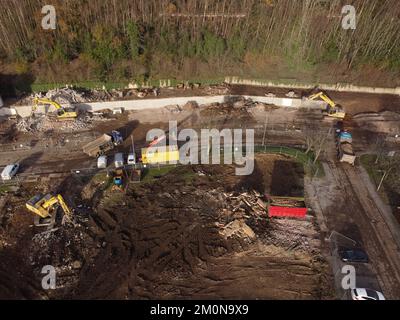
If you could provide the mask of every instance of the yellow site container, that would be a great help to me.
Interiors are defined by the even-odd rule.
[[[178,162],[179,160],[179,151],[177,147],[178,146],[161,146],[159,147],[142,148],[142,160],[143,164],[160,164],[164,163],[167,164],[173,161]]]

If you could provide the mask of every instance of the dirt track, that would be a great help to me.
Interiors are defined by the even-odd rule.
[[[328,95],[337,103],[343,106],[344,110],[351,115],[368,112],[393,111],[400,112],[400,96],[395,95],[383,94],[360,93],[354,92],[327,91]],[[254,95],[263,96],[268,93],[272,93],[283,97],[290,91],[294,91],[298,97],[307,96],[310,92],[303,90],[298,90],[286,88],[280,88],[258,87],[243,85],[231,85],[231,93],[235,95]]]

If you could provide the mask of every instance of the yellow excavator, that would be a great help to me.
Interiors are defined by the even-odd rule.
[[[56,102],[49,99],[35,97],[33,101],[34,103],[32,110],[35,112],[39,104],[46,105],[51,105],[55,107],[57,115],[57,119],[60,120],[74,120],[76,119],[78,115],[76,111],[71,111],[66,109]]]
[[[55,223],[56,216],[57,210],[59,206],[63,209],[65,216],[71,222],[71,211],[61,195],[59,194],[54,195],[50,193],[46,194],[47,195],[38,194],[31,198],[26,204],[26,208],[30,211],[36,214],[34,222],[35,226],[48,226],[53,227]]]
[[[314,94],[313,94],[308,97],[309,100],[314,100],[319,98],[326,102],[328,105],[326,112],[327,110],[327,116],[332,117],[340,119],[344,119],[346,114],[345,113],[343,109],[340,105],[335,103],[327,94],[322,91],[319,92]]]

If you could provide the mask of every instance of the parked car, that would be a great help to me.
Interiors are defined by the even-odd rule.
[[[354,300],[385,300],[385,299],[384,295],[380,292],[375,290],[364,288],[353,288],[355,289],[351,289],[351,298]]]
[[[127,163],[129,165],[134,165],[136,163],[135,158],[135,154],[131,153],[128,154]]]
[[[13,164],[10,164],[5,167],[2,172],[1,175],[2,180],[10,180],[14,177],[17,172],[19,168],[19,164],[17,163]]]
[[[339,255],[342,261],[345,262],[367,263],[368,263],[369,259],[367,253],[361,249],[357,249],[351,248],[353,249],[343,249],[339,250]]]

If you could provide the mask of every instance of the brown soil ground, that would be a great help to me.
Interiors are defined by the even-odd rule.
[[[2,254],[7,256],[7,260],[2,260],[0,272],[5,274],[15,262],[20,261],[15,272],[24,278],[2,277],[0,284],[4,297],[31,298],[49,297],[58,298],[178,299],[182,298],[213,299],[225,298],[230,299],[320,299],[333,298],[329,267],[321,252],[321,244],[318,231],[312,220],[269,220],[265,213],[261,215],[241,204],[236,212],[232,212],[229,197],[241,194],[254,192],[267,193],[282,182],[272,179],[274,171],[290,169],[287,180],[302,181],[302,174],[288,158],[276,155],[257,156],[255,173],[243,179],[234,175],[234,166],[192,166],[178,167],[161,178],[140,184],[132,184],[126,188],[126,192],[110,191],[99,178],[69,178],[59,183],[59,188],[74,192],[66,195],[67,202],[75,208],[74,216],[81,226],[75,227],[67,225],[52,233],[33,236],[36,231],[30,227],[32,216],[23,209],[24,199],[35,190],[43,189],[46,185],[32,185],[21,188],[19,195],[10,196],[5,205],[7,215],[2,218],[1,235],[3,247]],[[58,288],[50,293],[40,289],[40,267],[49,263],[56,267]],[[237,229],[229,236],[224,235],[226,226],[232,221],[239,221],[244,227],[243,232]]]

